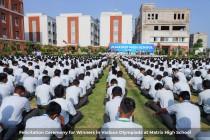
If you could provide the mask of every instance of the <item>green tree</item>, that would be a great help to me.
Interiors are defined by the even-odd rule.
[[[200,50],[198,49],[203,48],[203,40],[202,39],[198,39],[197,41],[193,46],[193,50],[195,51],[196,50]]]

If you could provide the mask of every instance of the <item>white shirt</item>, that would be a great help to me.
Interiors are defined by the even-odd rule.
[[[109,131],[113,131],[113,129],[116,129],[116,132],[117,130],[119,135],[116,136],[120,136],[118,137],[115,136],[117,135],[104,135],[100,134],[100,138],[102,139],[111,140],[141,140],[143,137],[143,135],[139,135],[140,134],[133,136],[135,135],[126,135],[126,137],[122,134],[120,135],[119,131],[123,131],[123,127],[126,132],[130,129],[134,129],[138,131],[142,131],[141,133],[143,134],[143,129],[141,125],[131,122],[129,119],[125,118],[119,118],[118,120],[112,121],[104,124],[101,130],[102,131],[108,132]]]
[[[166,78],[165,76],[162,80],[164,87],[165,88],[169,90],[173,90],[173,82],[171,77],[166,76]]]
[[[174,75],[177,76],[180,81],[187,82],[185,75],[181,72],[179,72]]]
[[[82,88],[82,92],[83,96],[86,95],[87,85],[85,81],[83,80],[79,80],[80,82],[79,87]]]
[[[16,84],[23,85],[24,80],[28,77],[29,77],[28,74],[24,73],[21,73],[21,74],[17,76],[16,80]]]
[[[25,79],[23,84],[27,92],[28,91],[30,93],[36,92],[35,91],[35,89],[37,85],[37,79],[33,77],[29,76],[31,77],[29,77]]]
[[[50,82],[50,85],[53,89],[54,90],[56,86],[60,85],[62,82],[61,78],[57,76],[56,76],[52,78]]]
[[[77,78],[76,77],[76,73],[75,69],[70,69],[69,71],[69,75],[68,73],[69,77],[71,77],[73,79]]]
[[[76,111],[71,101],[70,100],[66,100],[62,98],[58,98],[51,100],[54,101],[58,103],[61,107],[62,108],[60,116],[61,115],[64,119],[65,125],[69,122],[69,114],[73,116],[76,115],[77,112]]]
[[[145,89],[143,88],[148,89],[150,88],[150,81],[151,83],[154,79],[154,78],[148,75],[146,77],[145,75],[142,79],[141,89]]]
[[[46,84],[41,84],[43,85],[39,85],[36,89],[35,96],[36,94],[37,99],[36,101],[37,105],[47,105],[51,99],[51,96],[54,96],[54,92],[51,86]]]
[[[202,90],[202,81],[201,77],[193,77],[189,82],[190,86],[191,84],[193,88],[195,90]]]
[[[83,97],[82,90],[81,88],[73,85],[73,86],[67,88],[66,91],[66,100],[70,100],[73,104],[73,105],[77,105],[79,101],[79,97]]]
[[[172,91],[164,89],[160,89],[162,90],[158,90],[156,93],[154,100],[154,102],[160,102],[161,109],[162,108],[166,108],[174,104],[174,97]]]
[[[203,91],[204,92],[199,93],[198,98],[198,103],[199,105],[203,105],[204,112],[208,114],[210,114],[210,89],[207,89]]]
[[[67,87],[68,86],[70,85],[68,84],[73,82],[73,79],[67,75],[63,75],[60,77],[62,81],[62,85]]]
[[[167,110],[169,114],[175,114],[176,116],[176,129],[180,131],[182,130],[186,131],[187,128],[192,131],[192,135],[187,135],[190,137],[194,137],[195,133],[196,135],[195,131],[198,132],[200,131],[200,124],[201,120],[200,116],[200,112],[199,108],[195,105],[192,104],[188,101],[184,101],[181,103],[175,104],[165,109]]]
[[[11,85],[3,83],[0,83],[0,106],[4,98],[11,95],[14,90],[14,87]]]
[[[110,100],[110,101],[106,103],[105,111],[108,116],[110,117],[110,121],[118,120],[119,116],[118,107],[119,107],[122,100],[122,97],[118,96],[116,97],[112,100]]]
[[[179,95],[181,91],[187,91],[191,94],[190,88],[188,84],[184,82],[180,81],[176,83],[175,82],[173,89],[173,93],[175,93]]]
[[[150,96],[154,98],[155,98],[156,90],[155,91],[155,86],[157,83],[161,83],[162,85],[161,81],[155,80],[153,81],[151,81],[149,85],[150,85],[149,92]]]
[[[14,126],[18,124],[22,121],[22,112],[24,108],[28,113],[30,110],[30,104],[28,99],[24,97],[20,97],[18,94],[13,94],[13,96],[6,97],[3,101],[0,110],[0,122],[2,122],[8,129],[8,126]]]
[[[55,131],[62,132],[61,124],[60,123],[56,121],[51,119],[48,115],[44,114],[45,115],[33,117],[27,120],[26,124],[25,131],[31,131],[29,130],[36,131],[40,131],[40,129],[43,131],[50,131],[48,132],[52,131],[52,127],[54,132]],[[27,134],[23,136],[23,140],[50,140],[50,139],[52,135],[53,134],[46,133],[45,134],[40,136],[41,135],[33,135],[35,136],[27,135]],[[55,134],[57,138],[62,138],[63,136],[63,134]]]
[[[84,78],[84,82],[85,81],[87,85],[87,89],[90,89],[91,87],[91,80],[90,76],[85,76]]]
[[[117,79],[117,76],[112,74],[109,76],[108,75],[107,81],[109,84],[110,86],[111,84],[111,80],[113,79]]]

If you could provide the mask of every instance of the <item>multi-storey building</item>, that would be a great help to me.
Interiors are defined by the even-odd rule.
[[[26,41],[30,41],[35,43],[39,43],[43,45],[56,45],[57,41],[56,40],[56,20],[53,18],[44,14],[40,13],[29,13],[24,17],[25,29],[25,37]]]
[[[22,0],[0,0],[0,12],[1,16],[0,27],[0,40],[2,40],[0,45],[3,46],[8,46],[8,44],[15,41],[19,42],[20,46],[17,47],[19,47],[24,45],[24,23],[23,18],[24,20],[23,9],[23,4]]]
[[[59,14],[61,15],[56,17],[57,29],[57,46],[81,46],[87,47],[88,46],[98,46],[99,44],[99,20],[97,19],[92,18],[90,15],[84,15],[80,13],[68,13],[64,14]]]
[[[189,42],[190,49],[192,49],[194,45],[198,40],[198,39],[202,39],[203,43],[202,41],[203,48],[200,48],[200,50],[201,52],[208,47],[207,44],[208,39],[208,35],[206,33],[200,32],[196,32],[198,33],[191,34],[190,37],[190,44]]]
[[[162,48],[162,49],[166,55],[167,54],[171,53],[171,49],[179,47],[180,48],[184,48],[187,52],[189,49],[189,32],[190,14],[190,10],[185,8],[156,8],[156,4],[142,4],[140,10],[139,16],[136,19],[135,29],[135,33],[133,39],[133,43],[137,43],[148,44],[150,43],[155,45],[156,48]]]
[[[100,18],[100,46],[109,46],[110,43],[125,43],[129,44],[132,43],[132,15],[128,14],[122,14],[122,12],[102,12]]]

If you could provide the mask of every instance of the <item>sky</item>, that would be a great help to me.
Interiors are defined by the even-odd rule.
[[[41,13],[46,14],[54,18],[60,15],[60,13],[82,13],[85,15],[90,15],[94,17],[95,18],[99,18],[100,20],[100,13],[103,12],[110,12],[114,11],[117,6],[117,10],[122,12],[125,14],[132,14],[133,16],[133,21],[138,15],[141,4],[146,3],[155,3],[157,8],[188,8],[191,10],[190,17],[190,33],[201,32],[206,32],[208,35],[208,47],[210,47],[210,0],[118,0],[117,5],[116,7],[116,4],[115,0],[23,0],[24,4],[24,12],[27,13]]]

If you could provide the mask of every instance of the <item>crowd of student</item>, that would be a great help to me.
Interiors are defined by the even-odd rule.
[[[22,57],[14,56],[0,58],[0,125],[1,139],[8,140],[12,138],[20,130],[25,130],[25,131],[33,129],[33,131],[42,129],[53,129],[54,131],[71,130],[84,116],[81,112],[76,110],[89,103],[88,96],[92,93],[92,89],[95,88],[95,85],[103,75],[103,71],[108,65],[108,61],[107,57],[78,57],[62,56],[58,57],[50,56],[41,56],[43,57],[28,56]],[[36,102],[37,108],[31,108],[29,101],[36,97]],[[38,139],[34,136],[25,134],[23,137],[24,140],[29,139]],[[48,139],[54,134],[49,134],[41,138],[44,139]],[[65,136],[60,134],[55,135],[59,138]]]
[[[201,126],[201,117],[205,118],[210,124],[210,66],[209,59],[177,59],[155,58],[148,58],[126,57],[121,57],[120,61],[125,68],[131,78],[138,86],[141,92],[140,93],[147,98],[151,100],[145,104],[145,105],[155,111],[154,114],[155,117],[160,116],[165,124],[170,130],[179,131],[191,131],[191,134],[175,135],[177,139],[208,139],[210,136],[210,132],[204,133],[200,132]],[[198,96],[196,103],[191,101],[192,94]],[[181,103],[176,103],[175,100],[179,101]]]

